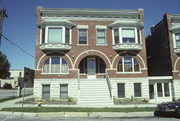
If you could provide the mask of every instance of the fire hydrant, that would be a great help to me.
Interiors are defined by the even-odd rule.
[[[43,103],[42,99],[39,99],[37,102],[39,109]]]

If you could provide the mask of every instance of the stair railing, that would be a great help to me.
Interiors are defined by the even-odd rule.
[[[108,72],[106,68],[106,72],[105,75],[108,87],[110,94],[111,100],[113,101],[114,100],[113,97],[113,89],[111,85],[111,81],[110,83]]]
[[[80,98],[80,70],[78,68],[78,75],[77,73],[78,77],[78,101]]]

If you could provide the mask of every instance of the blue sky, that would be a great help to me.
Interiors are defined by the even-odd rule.
[[[84,8],[107,9],[134,9],[143,8],[145,12],[145,36],[149,34],[150,32],[150,27],[154,25],[160,21],[165,13],[167,13],[180,14],[180,0],[0,0],[0,7],[7,9],[8,18],[4,18],[3,30],[3,34],[12,41],[20,46],[33,55],[35,55],[36,35],[36,22],[35,11],[37,6],[42,6],[48,8]],[[29,68],[34,69],[34,65],[35,59],[20,50],[14,46],[4,39],[1,40],[0,51],[1,51],[6,55],[8,59],[11,64],[11,69],[22,69],[24,66]]]

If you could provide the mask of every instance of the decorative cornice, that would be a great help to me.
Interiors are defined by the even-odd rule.
[[[178,31],[180,31],[180,23],[178,24],[172,24],[172,26],[168,29],[173,32]]]

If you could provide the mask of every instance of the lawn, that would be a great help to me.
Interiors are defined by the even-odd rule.
[[[35,107],[29,107],[21,108],[17,108],[13,107],[15,108],[5,108],[1,109],[1,111],[5,111],[18,112],[151,112],[155,110],[155,108],[153,107],[142,107],[138,108],[140,107],[130,108],[85,108],[75,107],[77,108],[73,107],[39,107],[41,108]]]

